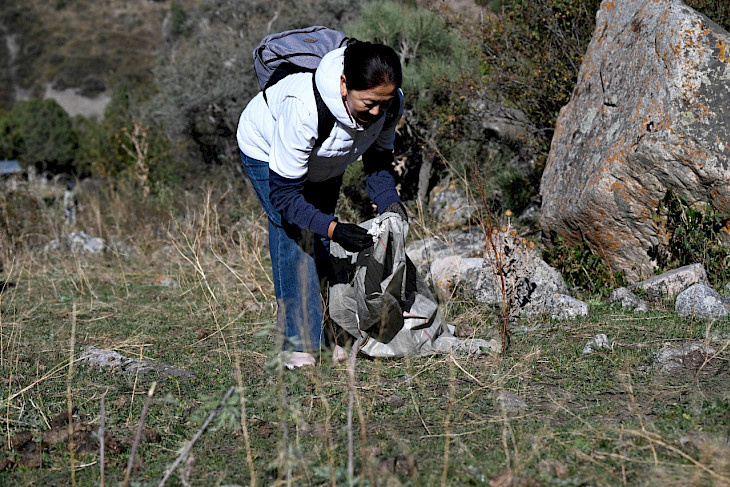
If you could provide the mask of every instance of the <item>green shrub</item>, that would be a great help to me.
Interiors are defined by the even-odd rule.
[[[710,280],[719,288],[730,279],[730,249],[727,245],[727,232],[730,215],[713,209],[708,203],[689,204],[685,197],[677,195],[670,187],[660,203],[654,218],[659,228],[664,231],[667,238],[666,243],[653,248],[650,254],[657,262],[659,272],[690,264],[700,263],[704,266]]]
[[[593,32],[599,0],[503,0],[499,14],[486,23],[483,30],[484,34],[485,72],[488,84],[497,86],[508,103],[524,111],[535,126],[543,132],[543,156],[547,155],[551,136],[560,108],[569,101],[582,59]]]
[[[479,67],[477,59],[470,55],[468,43],[458,32],[450,28],[442,17],[430,11],[392,1],[376,1],[363,5],[361,18],[347,25],[345,30],[348,35],[363,40],[385,44],[394,48],[399,55],[403,66],[403,89],[407,97],[407,102],[420,122],[427,123],[434,116],[438,117],[438,104],[446,112],[450,111],[448,107],[451,95],[455,95],[454,88],[465,78],[476,76]]]
[[[0,149],[3,153],[3,157],[16,157],[26,166],[35,166],[38,170],[59,173],[72,171],[78,145],[78,139],[69,116],[55,100],[33,98],[18,102],[8,114],[0,117]]]
[[[151,125],[141,123],[136,108],[144,97],[138,86],[128,83],[119,83],[114,90],[101,122],[81,118],[77,119],[77,129],[80,135],[79,160],[77,164],[84,174],[109,178],[123,178],[134,177],[137,161],[141,156],[147,168],[150,186],[154,186],[179,183],[181,178],[176,170],[169,142],[162,131]],[[146,153],[138,154],[134,144],[134,138],[138,144],[146,145]]]
[[[620,272],[614,272],[602,257],[592,252],[585,242],[575,246],[568,245],[561,237],[553,238],[554,245],[543,253],[543,257],[547,263],[559,271],[563,277],[567,285],[572,292],[585,297],[595,296],[606,297],[616,288],[627,284],[624,274]]]

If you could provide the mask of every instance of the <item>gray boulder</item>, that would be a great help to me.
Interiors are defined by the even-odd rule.
[[[72,232],[50,241],[44,248],[45,252],[55,251],[94,256],[101,254],[106,249],[106,242],[101,238],[91,236],[82,231]]]
[[[473,257],[482,257],[485,249],[485,237],[481,228],[475,226],[467,230],[455,230],[438,237],[432,237],[411,242],[406,245],[406,253],[411,260],[422,273],[427,272],[432,262],[439,258],[451,256],[459,256],[464,258]]]
[[[708,284],[708,281],[705,269],[701,264],[694,264],[671,270],[638,283],[629,287],[631,291],[641,291],[645,296],[647,301],[658,304],[666,300],[673,300],[684,290],[695,284]]]
[[[547,301],[557,294],[568,295],[568,289],[560,273],[543,261],[538,251],[523,244],[508,232],[498,232],[492,236],[494,250],[490,245],[485,252],[483,268],[476,282],[475,296],[478,301],[489,304],[501,305],[503,301],[502,284],[510,301],[510,318],[532,318],[550,311],[546,307]]]
[[[656,263],[650,255],[651,250],[667,242],[668,230],[656,216],[659,203],[670,188],[691,203],[706,202],[719,211],[730,212],[730,91],[728,87],[730,34],[706,17],[677,0],[604,0],[598,10],[594,35],[587,49],[570,102],[561,110],[555,129],[551,149],[541,181],[542,209],[542,227],[546,234],[554,232],[572,245],[584,241],[616,270],[623,270],[631,280],[653,273]]]
[[[476,211],[476,207],[473,200],[469,198],[463,188],[452,181],[447,181],[438,185],[431,190],[428,207],[435,221],[448,227],[454,227],[461,226],[468,223],[473,217]]]
[[[635,294],[629,289],[621,286],[613,291],[609,298],[609,304],[621,304],[622,308],[632,310],[638,312],[646,312],[648,309],[646,302]]]
[[[727,317],[730,313],[730,298],[721,295],[710,287],[704,284],[696,284],[681,292],[677,298],[675,304],[675,309],[679,316],[684,317],[694,317],[709,320],[715,320]]]
[[[474,288],[474,284],[478,277],[483,266],[483,258],[465,258],[458,256],[449,256],[434,260],[430,268],[430,275],[433,286],[441,298],[446,298],[450,296],[454,288],[459,285],[463,285],[467,290],[473,292]]]

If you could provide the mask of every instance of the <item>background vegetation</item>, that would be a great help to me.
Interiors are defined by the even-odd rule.
[[[4,442],[0,450],[0,484],[100,484],[98,429],[104,416],[108,438],[106,482],[123,484],[129,458],[131,481],[140,484],[157,483],[233,383],[236,388],[172,479],[179,484],[408,485],[723,485],[728,484],[728,323],[688,323],[662,307],[640,317],[604,305],[606,295],[624,281],[586,248],[557,244],[544,254],[579,296],[592,302],[589,316],[568,322],[515,322],[506,356],[437,357],[396,361],[359,360],[354,371],[325,361],[317,369],[287,373],[276,366],[273,291],[260,209],[240,173],[234,134],[239,113],[256,90],[249,52],[266,32],[319,23],[342,29],[352,36],[390,43],[402,57],[406,72],[407,113],[398,137],[398,180],[412,213],[412,235],[439,236],[442,232],[417,199],[446,177],[468,186],[476,171],[484,175],[485,200],[498,219],[508,209],[516,213],[534,202],[558,110],[568,99],[593,29],[597,0],[480,0],[481,10],[442,2],[317,0],[182,0],[153,2],[0,0],[0,32],[13,33],[17,54],[0,42],[0,58],[11,66],[0,75],[0,155],[51,173],[48,180],[0,192],[0,401]],[[724,284],[730,262],[723,240],[726,217],[668,195],[656,215],[670,234],[667,247],[655,249],[662,269],[697,261],[704,263],[716,285]],[[89,345],[184,368],[193,378],[115,373],[78,363],[78,354]],[[447,320],[466,336],[489,339],[499,334],[500,314],[458,293],[442,305]],[[68,116],[51,100],[41,98],[49,82],[58,89],[74,87],[91,96],[106,89],[112,98],[101,119]],[[664,375],[652,364],[664,345],[699,340],[716,348],[712,358],[676,375]],[[478,118],[484,107],[504,107],[524,114],[524,136],[507,141],[483,129]],[[82,230],[110,244],[100,258],[44,249],[49,242]],[[348,171],[341,213],[354,220],[371,215],[356,164]],[[53,177],[79,180],[79,224],[65,224],[61,204],[63,185],[53,184]],[[688,1],[727,29],[730,25],[730,7],[724,2]],[[597,333],[608,334],[613,348],[582,357],[582,346]],[[63,436],[69,412],[84,436]],[[505,406],[504,392],[520,396],[527,405]],[[144,420],[141,411],[153,381],[158,382]],[[145,433],[131,455],[138,424]],[[355,470],[349,479],[350,451]],[[16,102],[18,92],[31,98]]]

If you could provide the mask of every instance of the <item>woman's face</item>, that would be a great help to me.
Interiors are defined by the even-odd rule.
[[[347,90],[344,74],[341,78],[341,96],[346,99],[347,105],[353,118],[361,125],[367,125],[378,119],[389,107],[396,95],[397,90],[395,85],[391,83],[382,84],[365,90]]]

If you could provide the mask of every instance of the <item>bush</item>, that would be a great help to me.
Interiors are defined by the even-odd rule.
[[[0,118],[0,148],[5,158],[17,158],[26,166],[34,166],[40,171],[49,171],[53,173],[63,173],[72,171],[78,145],[78,139],[69,116],[55,100],[32,98],[17,103],[9,113]]]
[[[606,262],[598,255],[592,252],[588,245],[584,242],[576,246],[570,246],[561,238],[553,238],[554,246],[544,252],[543,258],[550,265],[560,272],[571,292],[587,297],[593,296],[606,297],[616,288],[627,284],[624,273],[614,272]]]
[[[307,0],[303,2],[271,2],[267,0],[202,0],[185,11],[186,19],[180,27],[184,33],[162,49],[154,73],[157,92],[145,103],[143,110],[145,123],[160,128],[188,162],[199,166],[228,163],[240,164],[235,136],[239,115],[249,101],[259,90],[255,77],[251,53],[255,45],[268,33],[318,24],[340,29],[345,20],[358,16],[360,5],[346,0]]]
[[[448,19],[438,14],[410,4],[381,0],[364,5],[361,19],[346,25],[345,32],[350,36],[363,40],[382,43],[393,47],[400,57],[403,68],[403,87],[406,103],[404,126],[396,143],[396,150],[406,162],[398,181],[402,184],[401,198],[412,199],[421,196],[450,170],[461,171],[466,165],[464,161],[473,162],[481,144],[466,135],[465,116],[468,112],[466,95],[479,73],[479,56],[465,37],[448,24]]]
[[[666,243],[656,246],[649,255],[656,260],[659,272],[686,265],[697,263],[703,264],[710,280],[719,288],[730,279],[730,249],[727,244],[730,215],[713,209],[708,203],[689,204],[685,197],[677,195],[670,187],[661,201],[654,219],[666,236]]]
[[[465,78],[473,77],[478,71],[478,63],[470,56],[467,42],[456,32],[450,29],[443,18],[430,11],[401,4],[391,1],[377,1],[363,5],[362,17],[346,26],[346,33],[354,38],[385,44],[394,48],[399,55],[403,68],[403,89],[407,96],[406,100],[418,122],[427,123],[435,112],[437,104],[449,104],[449,99],[455,85],[459,83]]]
[[[153,126],[140,122],[141,117],[137,112],[136,108],[144,97],[137,86],[127,83],[121,83],[116,86],[102,122],[81,118],[77,118],[77,130],[80,135],[80,143],[77,167],[80,173],[85,175],[110,179],[124,179],[142,184],[145,193],[167,186],[174,186],[181,182],[186,172],[186,166],[177,162],[170,148],[170,144],[162,131]]]

